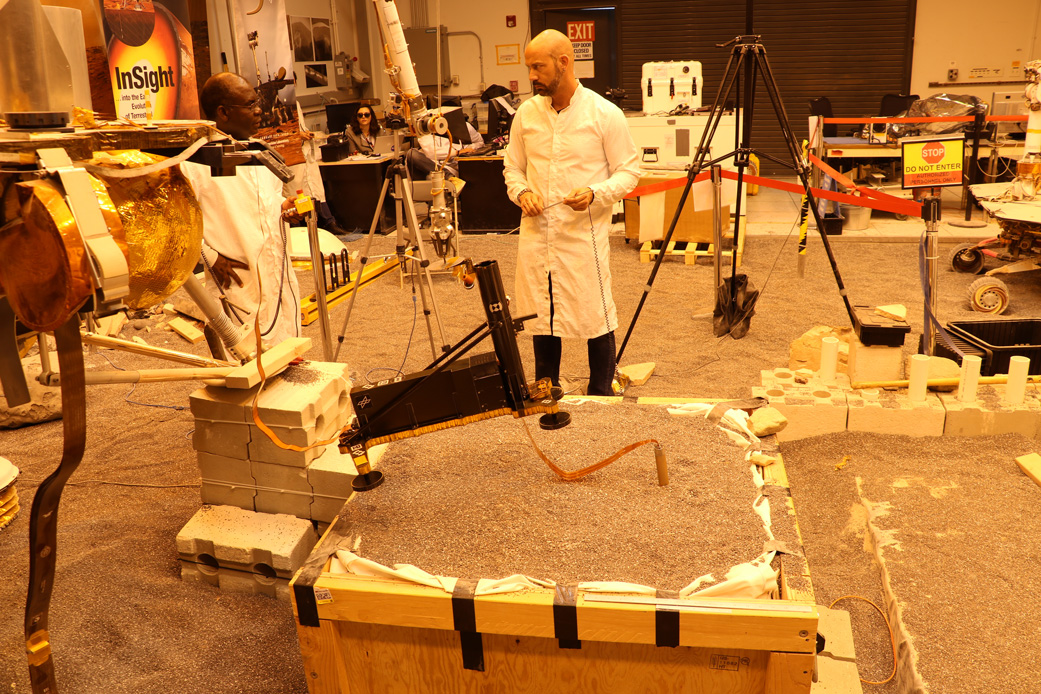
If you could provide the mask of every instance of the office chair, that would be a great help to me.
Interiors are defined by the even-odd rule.
[[[878,115],[881,117],[895,117],[907,111],[913,102],[919,99],[919,95],[884,94],[881,101]]]
[[[810,115],[826,118],[830,118],[834,117],[830,101],[826,95],[809,100]],[[837,124],[823,124],[823,137],[835,137],[838,135]]]

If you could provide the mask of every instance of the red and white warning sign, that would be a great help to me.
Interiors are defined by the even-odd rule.
[[[567,35],[574,48],[575,58],[576,61],[585,60],[593,60],[593,43],[595,39],[595,21],[577,21],[567,23]]]

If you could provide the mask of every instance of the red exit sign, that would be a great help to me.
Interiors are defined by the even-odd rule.
[[[567,22],[567,35],[570,41],[595,41],[595,30],[594,21],[582,21],[580,22]]]

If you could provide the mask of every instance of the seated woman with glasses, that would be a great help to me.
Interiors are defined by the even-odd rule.
[[[381,128],[373,110],[367,105],[363,105],[358,110],[345,131],[350,147],[349,154],[372,154],[376,140]]]

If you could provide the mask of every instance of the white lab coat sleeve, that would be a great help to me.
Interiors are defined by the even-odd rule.
[[[524,139],[521,134],[523,126],[522,114],[518,111],[513,122],[510,139],[504,157],[504,178],[506,183],[508,196],[510,200],[519,205],[518,198],[519,194],[530,187],[526,179],[527,158],[524,145]]]
[[[612,205],[629,193],[638,185],[640,172],[638,155],[623,112],[610,105],[604,115],[603,147],[610,173],[609,179],[589,186],[594,193],[596,202],[602,205]]]
[[[478,130],[468,123],[467,124],[468,131],[471,139],[471,145],[478,146],[483,145],[484,143],[483,137]]]

